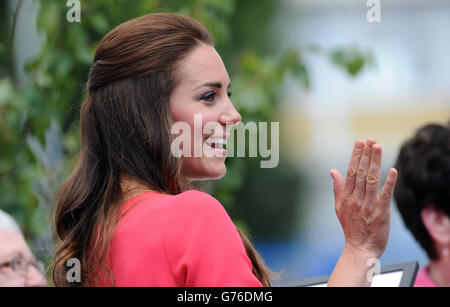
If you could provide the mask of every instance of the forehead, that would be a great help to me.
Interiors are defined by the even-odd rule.
[[[12,233],[8,231],[4,230],[0,230],[0,262],[11,259],[4,259],[9,257],[14,256],[20,253],[27,257],[30,256],[31,252],[28,247],[25,241],[21,235],[16,233]]]
[[[202,43],[194,49],[182,60],[178,63],[176,71],[178,79],[178,86],[185,86],[194,87],[203,82],[215,81],[225,83],[225,87],[229,82],[229,77],[224,64],[220,56],[217,52],[214,47]]]

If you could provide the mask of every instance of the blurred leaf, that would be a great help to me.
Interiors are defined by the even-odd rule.
[[[13,97],[14,93],[14,89],[12,84],[10,80],[8,79],[1,79],[0,82],[0,108],[3,104],[4,105]]]
[[[299,80],[301,81],[304,88],[307,89],[310,87],[310,80],[308,71],[305,65],[301,63],[296,63],[293,67],[291,71],[294,76]]]
[[[358,75],[362,70],[366,66],[373,63],[372,55],[369,53],[364,53],[357,48],[349,48],[345,49],[339,48],[341,49],[336,49],[331,51],[330,56],[331,59],[334,64],[346,70],[350,75],[354,77]]]

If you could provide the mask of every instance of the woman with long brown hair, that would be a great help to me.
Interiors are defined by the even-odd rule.
[[[191,181],[222,178],[226,172],[225,161],[226,153],[222,146],[226,142],[231,127],[241,121],[241,117],[231,103],[230,81],[223,62],[214,48],[212,38],[202,25],[191,18],[176,14],[160,13],[146,15],[121,24],[106,35],[99,44],[89,75],[87,97],[81,108],[81,129],[82,147],[76,168],[59,190],[55,215],[55,231],[60,241],[53,262],[53,282],[58,286],[270,286],[272,274],[245,235],[236,228],[220,203],[208,194],[192,189]],[[366,142],[356,141],[346,180],[335,170],[330,171],[335,183],[336,211],[346,237],[346,245],[330,280],[330,285],[368,285],[366,261],[370,258],[379,258],[385,249],[389,231],[389,206],[397,172],[391,169],[379,198],[377,192],[380,174],[381,146],[371,139]],[[173,126],[180,123],[190,129],[186,143],[180,148],[181,156],[174,149]],[[67,261],[72,258],[80,259],[82,275],[78,283],[67,280]],[[197,132],[196,121],[213,129]],[[202,154],[196,154],[196,145],[201,144]]]

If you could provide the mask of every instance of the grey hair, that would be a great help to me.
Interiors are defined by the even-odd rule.
[[[0,230],[5,230],[9,232],[14,233],[22,234],[20,228],[14,219],[8,214],[2,210],[0,208]]]

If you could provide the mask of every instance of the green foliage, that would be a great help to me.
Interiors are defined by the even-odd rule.
[[[109,0],[81,1],[81,23],[70,23],[66,21],[67,10],[66,1],[40,0],[36,29],[45,36],[45,42],[39,54],[25,66],[28,81],[24,84],[18,83],[11,68],[13,53],[11,47],[13,16],[2,6],[0,54],[0,164],[0,207],[13,214],[21,225],[26,235],[44,254],[51,251],[51,241],[49,215],[57,186],[72,168],[80,145],[78,120],[80,104],[85,94],[85,84],[94,53],[100,39],[115,26],[134,17],[153,12],[177,12],[189,15],[197,19],[207,27],[215,39],[217,49],[227,63],[233,85],[233,101],[245,121],[271,121],[274,115],[279,91],[285,77],[290,75],[297,79],[305,88],[309,87],[309,75],[300,50],[290,49],[283,52],[278,57],[267,31],[277,11],[278,1],[259,0],[257,4],[250,0]],[[225,206],[231,206],[235,203],[237,191],[247,182],[252,171],[251,160],[229,159],[228,164],[228,174],[224,179],[214,183],[211,190]],[[334,62],[345,67],[350,74],[358,74],[364,63],[364,57],[360,58],[354,53],[349,54],[336,52],[331,55]],[[245,227],[245,220],[237,223]],[[295,202],[291,197],[287,202]]]
[[[372,65],[374,61],[372,55],[369,53],[366,54],[364,53],[356,47],[352,47],[354,48],[338,49],[331,50],[330,57],[333,63],[340,67],[344,69],[353,77],[357,76],[366,65]]]

